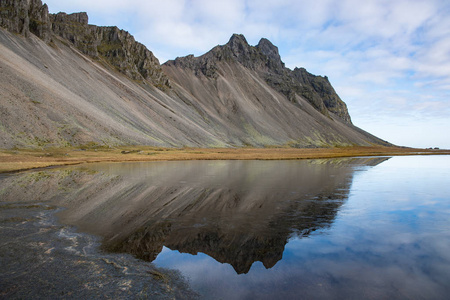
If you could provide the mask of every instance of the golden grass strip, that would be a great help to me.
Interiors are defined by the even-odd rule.
[[[47,167],[96,162],[116,162],[178,160],[285,160],[344,157],[367,156],[425,155],[450,155],[450,150],[419,149],[399,147],[354,147],[332,148],[209,148],[160,148],[145,146],[124,146],[115,148],[80,149],[72,148],[59,148],[40,150],[28,150],[24,149],[14,150],[0,150],[0,173]]]

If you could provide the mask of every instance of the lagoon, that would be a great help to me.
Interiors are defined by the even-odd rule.
[[[378,299],[446,299],[450,291],[450,156],[410,156],[406,157],[373,157],[288,161],[204,161],[92,164],[75,167],[19,173],[0,177],[0,254],[2,258],[0,279],[2,296],[23,297],[32,293],[44,296],[63,295],[67,298],[83,295],[96,298],[105,295],[123,298],[140,296],[154,298],[172,296],[177,298],[228,299],[342,299],[355,298]],[[40,283],[30,284],[30,279],[41,277]],[[82,279],[76,279],[79,274],[88,274]],[[26,256],[32,250],[33,258]],[[48,291],[50,284],[55,292]]]

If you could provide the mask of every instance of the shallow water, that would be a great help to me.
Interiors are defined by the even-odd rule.
[[[206,299],[362,299],[447,299],[450,289],[450,156],[412,156],[290,161],[206,161],[100,164],[21,174],[0,178],[0,190],[3,218],[0,224],[1,245],[11,244],[20,247],[10,228],[24,226],[28,217],[20,209],[20,205],[37,212],[52,215],[56,212],[61,228],[78,228],[79,238],[75,247],[81,256],[88,255],[87,260],[101,261],[115,257],[127,268],[138,268],[130,254],[142,260],[142,266],[152,261],[155,266],[177,270],[186,277],[193,289]],[[42,250],[50,255],[41,264],[57,260],[69,270],[74,267],[73,260],[50,254],[70,249],[69,245],[59,246],[51,230],[40,229],[46,232],[43,243],[52,244]],[[130,288],[127,295],[133,295],[147,278],[141,276],[133,281],[135,289]],[[79,250],[95,248],[95,238],[89,234],[101,237],[101,249],[109,253],[90,250],[86,253]],[[124,283],[128,275],[116,272],[114,276]],[[0,255],[13,255],[0,245]],[[186,288],[184,295],[188,298],[196,296]],[[178,297],[182,297],[184,286],[180,285]],[[4,282],[7,277],[4,271],[0,278]],[[114,283],[104,288],[114,290]],[[42,207],[31,207],[37,201]],[[21,268],[11,263],[8,267]],[[20,275],[26,279],[26,270]]]

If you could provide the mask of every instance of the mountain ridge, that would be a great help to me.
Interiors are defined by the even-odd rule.
[[[328,116],[328,112],[333,112],[347,123],[352,124],[346,105],[339,97],[330,83],[327,77],[317,76],[308,72],[303,68],[296,68],[293,70],[286,68],[279,55],[278,48],[265,38],[261,38],[257,46],[250,46],[245,38],[242,34],[233,34],[228,43],[222,46],[217,46],[205,54],[196,58],[191,55],[166,62],[165,65],[172,65],[195,69],[197,76],[200,71],[207,77],[216,78],[216,74],[217,68],[215,64],[218,61],[234,59],[240,63],[245,67],[257,71],[266,81],[271,87],[285,95],[292,102],[296,103],[295,96],[296,93],[304,98],[320,112]]]
[[[89,25],[87,13],[67,13],[49,14],[48,7],[39,0],[5,0],[0,3],[0,95],[1,99],[0,148],[32,148],[92,145],[146,145],[168,147],[240,147],[245,146],[260,147],[273,146],[314,147],[390,145],[353,125],[344,102],[338,96],[326,77],[312,75],[302,68],[287,69],[282,61],[277,48],[267,39],[261,39],[257,46],[250,46],[243,35],[234,34],[226,45],[216,47],[202,56],[178,58],[161,65],[153,53],[126,31],[117,28]]]

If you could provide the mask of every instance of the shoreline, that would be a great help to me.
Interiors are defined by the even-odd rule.
[[[175,269],[163,268],[139,259],[128,253],[123,252],[117,253],[102,251],[102,236],[81,231],[79,226],[71,225],[62,221],[58,214],[68,208],[60,201],[64,196],[66,190],[54,185],[49,188],[53,198],[46,194],[48,185],[46,183],[52,182],[49,176],[41,182],[41,190],[37,189],[38,197],[31,197],[26,193],[16,193],[14,187],[20,186],[20,179],[29,178],[27,174],[20,174],[17,178],[5,179],[0,189],[4,188],[3,195],[9,195],[4,198],[0,197],[0,222],[3,226],[0,235],[3,244],[0,248],[3,269],[0,278],[2,285],[0,289],[0,299],[29,299],[33,298],[46,299],[98,299],[99,295],[114,299],[129,299],[130,295],[139,295],[146,299],[178,299],[182,295],[189,295],[191,299],[196,299],[197,293],[193,291],[183,275]]]
[[[317,159],[364,156],[395,156],[418,155],[450,155],[450,150],[408,148],[400,147],[362,147],[358,146],[352,147],[320,148],[162,148],[146,146],[123,146],[113,148],[101,147],[85,149],[81,148],[53,148],[40,150],[20,149],[0,149],[0,174],[16,173],[22,171],[52,167],[60,167],[88,163],[111,162],[133,162],[191,160],[284,160]]]

